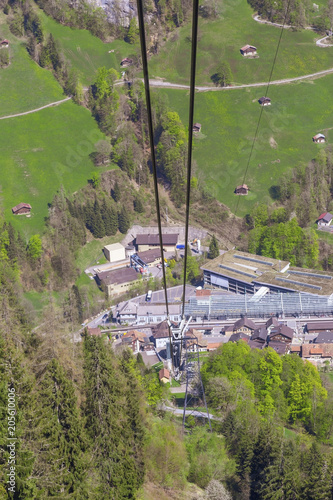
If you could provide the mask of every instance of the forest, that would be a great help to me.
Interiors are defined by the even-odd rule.
[[[313,365],[294,355],[278,356],[273,349],[252,350],[242,341],[226,344],[207,358],[201,369],[210,412],[214,412],[213,432],[192,418],[187,422],[185,434],[181,432],[180,421],[163,411],[163,402],[171,400],[168,388],[160,384],[156,370],[146,368],[140,355],[135,358],[130,350],[114,351],[109,340],[83,334],[82,343],[70,344],[64,321],[56,317],[50,303],[45,334],[32,331],[24,310],[20,305],[10,279],[12,273],[6,260],[1,260],[1,369],[0,485],[2,498],[32,499],[41,498],[72,498],[149,499],[160,498],[223,499],[332,498],[333,383],[325,372],[319,373]],[[5,490],[8,456],[6,418],[8,388],[15,388],[17,404],[15,432],[18,438],[15,470],[17,490],[14,496]]]

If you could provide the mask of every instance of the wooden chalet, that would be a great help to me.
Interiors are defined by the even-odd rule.
[[[281,325],[272,328],[269,335],[270,336],[269,341],[269,345],[271,345],[271,342],[277,342],[291,343],[294,335],[294,333],[293,329],[285,325],[281,324]]]
[[[236,333],[243,333],[249,336],[257,329],[257,325],[250,319],[246,317],[244,317],[234,323],[233,328],[233,332]]]
[[[125,58],[120,62],[120,66],[125,67],[131,66],[133,63],[133,59],[129,58]]]
[[[201,131],[201,127],[202,127],[200,123],[194,123],[193,126],[193,132],[197,133]]]
[[[30,204],[24,203],[19,203],[18,205],[12,208],[12,213],[15,215],[30,214],[30,212],[32,208]]]
[[[317,134],[316,135],[312,137],[313,142],[318,143],[324,143],[326,142],[326,138],[323,134],[319,133]]]
[[[240,49],[240,51],[241,55],[246,56],[252,56],[257,54],[257,48],[254,46],[248,44],[246,45]]]
[[[271,105],[271,99],[267,97],[261,97],[258,101],[260,105],[265,106]]]
[[[242,185],[236,187],[234,193],[237,195],[247,195],[249,190],[249,188],[246,184],[242,184]]]

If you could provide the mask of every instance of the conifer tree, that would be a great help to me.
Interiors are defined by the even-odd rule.
[[[88,200],[85,206],[84,207],[84,214],[85,224],[88,230],[92,231],[94,215],[93,208],[89,200]]]
[[[130,226],[130,219],[127,210],[123,206],[121,210],[118,214],[118,227],[120,232],[124,234],[127,232]]]
[[[94,215],[92,231],[94,237],[99,238],[103,238],[105,235],[105,227],[101,214],[101,210],[97,198],[96,198],[94,203],[94,207],[93,209]]]
[[[103,343],[102,339],[98,337],[91,337],[86,334],[84,338],[84,357],[85,391],[86,399],[84,407],[84,412],[86,416],[86,426],[91,442],[94,446],[94,460],[98,471],[99,481],[98,489],[100,498],[120,499],[125,498],[135,498],[135,492],[142,482],[143,476],[142,466],[141,433],[139,418],[136,414],[139,410],[136,401],[136,395],[128,391],[126,379],[122,376],[111,348]],[[133,405],[128,401],[133,396]]]
[[[32,437],[36,451],[36,461],[34,465],[34,475],[38,474],[38,470],[44,470],[38,481],[40,490],[45,492],[45,496],[60,496],[80,491],[84,477],[84,468],[83,453],[87,444],[84,430],[78,413],[77,402],[73,386],[58,361],[54,358],[49,363],[39,382],[39,390],[37,396],[37,406],[35,410],[34,428],[32,432]]]
[[[219,249],[217,240],[215,236],[216,235],[213,235],[209,247],[209,251],[208,256],[210,259],[214,259],[219,256]]]
[[[319,445],[314,441],[306,455],[304,462],[304,467],[305,479],[303,487],[303,498],[321,500],[325,500],[331,498],[332,478],[332,474],[328,458],[328,456],[320,450]]]
[[[111,190],[111,194],[115,202],[118,202],[120,200],[121,196],[121,191],[118,182],[116,181],[112,191]]]
[[[142,202],[139,196],[137,196],[134,200],[134,210],[139,213],[143,213],[144,211],[144,207]]]

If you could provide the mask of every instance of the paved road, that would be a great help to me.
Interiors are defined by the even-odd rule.
[[[51,107],[56,106],[65,102],[72,99],[71,97],[68,97],[62,100],[58,101],[57,101],[41,107],[28,111],[12,115],[4,116],[5,117],[0,117],[0,120],[17,117],[26,115],[37,112],[44,109]]]

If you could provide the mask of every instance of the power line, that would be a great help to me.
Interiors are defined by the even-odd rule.
[[[155,201],[159,234],[159,240],[162,264],[163,281],[167,318],[169,318],[169,312],[167,291],[165,266],[162,232],[162,231],[159,196],[158,189],[157,172],[154,139],[154,134],[152,118],[151,102],[148,69],[147,52],[145,36],[145,26],[142,0],[137,0],[137,4],[139,28],[141,50],[144,78],[148,123],[150,145],[152,166],[154,182]],[[170,344],[172,347],[171,332],[169,326],[169,334]]]
[[[281,30],[272,66],[268,82],[266,87],[265,96],[267,96],[272,77],[278,54],[282,37],[284,30],[289,9],[292,0],[288,0],[288,2],[282,27]],[[263,105],[261,108],[257,125],[254,138],[252,144],[248,160],[244,174],[242,184],[244,184],[252,156],[259,129],[263,111]],[[236,206],[235,215],[237,215],[239,205],[240,201],[240,197],[238,197]]]

